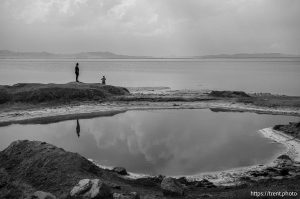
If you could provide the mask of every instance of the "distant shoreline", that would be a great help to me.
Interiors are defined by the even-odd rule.
[[[22,58],[35,59],[33,58],[48,59],[67,59],[65,58],[72,59],[110,59],[251,59],[251,58],[255,59],[262,58],[262,59],[267,58],[300,58],[300,55],[289,54],[275,53],[247,53],[225,54],[202,55],[186,56],[157,56],[135,55],[127,55],[117,54],[110,52],[102,52],[98,51],[94,52],[67,53],[60,53],[38,52],[18,52],[7,50],[0,50],[0,59],[10,58],[15,59]]]
[[[132,59],[141,60],[156,60],[175,59],[192,60],[200,60],[219,59],[225,59],[223,60],[235,59],[239,60],[244,59],[300,59],[300,56],[296,56],[298,57],[198,57],[162,57],[144,58],[104,58],[90,57],[86,58],[82,57],[50,57],[52,58],[46,57],[39,58],[21,57],[0,57],[0,59],[4,60],[7,59],[97,59],[101,60],[105,59],[118,60],[128,60]]]

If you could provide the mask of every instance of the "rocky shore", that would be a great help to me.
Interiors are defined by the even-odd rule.
[[[183,197],[191,195],[185,191],[189,188],[215,188],[216,186],[206,180],[192,182],[188,182],[185,178],[178,179],[161,176],[135,179],[125,178],[128,174],[125,168],[117,167],[111,170],[98,167],[88,160],[78,154],[69,152],[44,142],[23,140],[14,142],[7,148],[0,153],[0,198],[45,198],[44,196],[51,198],[113,198],[117,199],[126,198],[130,199],[143,198],[149,198],[178,197]]]

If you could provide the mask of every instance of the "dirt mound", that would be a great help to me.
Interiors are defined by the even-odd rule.
[[[211,91],[211,94],[210,92],[209,96],[218,97],[234,98],[241,97],[249,97],[251,96],[242,91]]]
[[[133,191],[143,195],[148,195],[151,199],[154,194],[163,194],[157,189],[158,183],[144,185],[134,179],[128,179],[111,170],[100,168],[90,161],[76,153],[68,152],[63,149],[47,143],[38,141],[33,141],[23,140],[21,141],[15,141],[9,145],[6,149],[0,152],[0,198],[27,198],[33,194],[40,191],[52,194],[61,199],[70,199],[70,193],[77,184],[84,179],[99,179],[99,182],[104,183],[108,186],[112,194],[119,193],[116,195],[130,195]]]
[[[62,149],[46,143],[37,141],[15,141],[10,146],[0,153],[0,165],[2,176],[11,176],[9,177],[15,181],[13,183],[8,181],[2,183],[3,185],[8,184],[10,187],[12,183],[17,187],[22,190],[22,187],[27,187],[23,190],[28,191],[42,190],[56,194],[54,195],[66,196],[74,185],[81,179],[86,178],[91,178],[102,177],[103,172],[104,171],[80,155],[75,153],[67,152]],[[20,184],[16,183],[17,180]]]
[[[34,103],[45,102],[62,101],[69,102],[79,100],[102,100],[113,96],[124,95],[129,94],[129,91],[125,88],[99,84],[100,83],[82,83],[73,82],[65,84],[48,84],[28,83],[24,83],[16,84],[12,86],[0,86],[0,103],[11,102],[17,102]]]

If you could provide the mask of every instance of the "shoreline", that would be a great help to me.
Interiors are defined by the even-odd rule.
[[[197,174],[189,175],[183,175],[167,176],[178,179],[184,177],[189,181],[200,181],[204,179],[208,180],[218,186],[236,186],[242,183],[240,179],[245,177],[249,177],[251,172],[264,171],[266,168],[275,167],[278,165],[277,159],[275,158],[263,164],[259,164],[248,166],[242,167],[238,167],[230,169],[208,172],[202,172]],[[300,140],[295,138],[295,139],[288,135],[282,132],[274,130],[271,126],[257,131],[260,135],[271,140],[281,144],[285,146],[285,150],[278,152],[277,157],[281,155],[288,155],[296,164],[300,163]],[[124,178],[133,179],[146,178],[157,177],[152,175],[140,173],[128,172],[129,175]],[[102,165],[98,163],[92,159],[87,159],[100,168],[104,169],[108,169],[112,170],[115,166],[108,166]]]
[[[33,108],[29,110],[11,110],[0,112],[0,127],[6,126],[12,124],[44,124],[76,119],[85,119],[104,116],[111,116],[128,111],[137,110],[155,110],[174,109],[178,110],[185,109],[210,109],[215,112],[250,112],[258,114],[285,115],[300,117],[300,109],[296,108],[292,108],[278,107],[274,108],[249,105],[242,103],[234,103],[223,100],[217,101],[184,102],[173,101],[167,102],[133,102],[127,103],[114,101],[110,103],[86,103],[75,105],[65,105],[54,107],[43,107]]]
[[[258,164],[250,166],[243,167],[239,167],[231,169],[221,171],[209,172],[202,173],[194,175],[186,176],[188,179],[197,180],[205,178],[218,185],[229,186],[239,184],[240,182],[238,179],[242,177],[249,176],[249,172],[262,170],[271,167],[277,166],[276,158],[264,164]],[[292,159],[295,164],[300,163],[300,140],[289,135],[283,132],[277,131],[272,128],[273,127],[269,127],[256,131],[262,136],[285,146],[285,151],[278,152],[277,156],[284,155],[288,155]]]
[[[286,147],[286,151],[285,154],[292,158],[293,161],[298,162],[300,163],[300,140],[289,135],[283,132],[281,132],[269,127],[270,128],[265,128],[258,131],[263,135],[263,136],[272,140],[278,143],[282,144]]]

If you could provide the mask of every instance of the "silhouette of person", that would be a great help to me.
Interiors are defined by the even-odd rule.
[[[104,75],[101,80],[102,80],[102,84],[105,85],[106,83],[106,77]]]
[[[76,132],[76,133],[79,139],[80,135],[80,127],[79,120],[77,119]]]
[[[80,82],[78,81],[79,73],[79,63],[77,62],[75,67],[76,81],[76,82]]]

